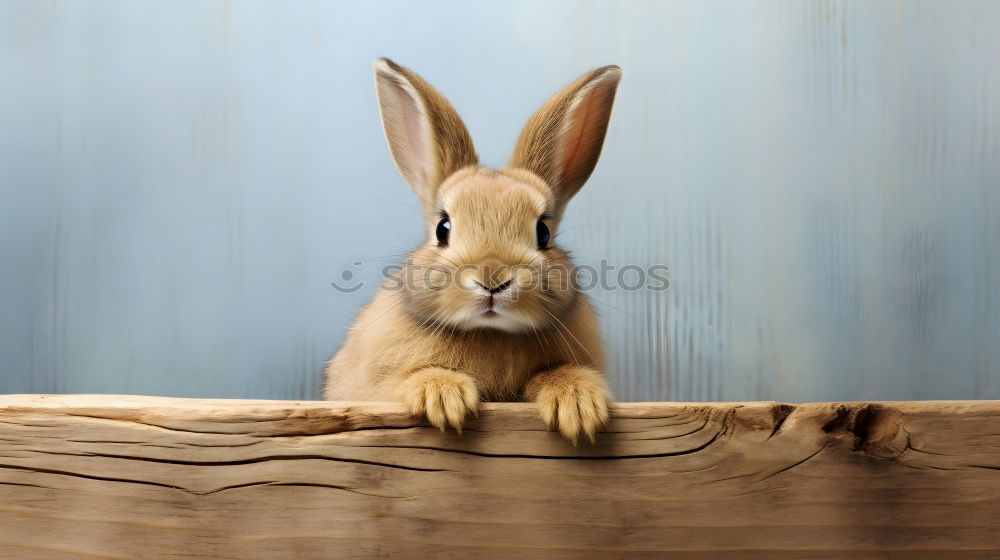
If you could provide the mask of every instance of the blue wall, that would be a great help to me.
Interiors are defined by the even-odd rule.
[[[672,284],[667,292],[594,291],[608,337],[608,376],[620,400],[791,400],[1000,398],[1000,2],[397,2],[1,1],[0,19],[0,392],[109,392],[218,397],[316,398],[323,362],[336,349],[354,312],[372,293],[381,268],[413,246],[422,234],[416,203],[391,165],[378,123],[369,64],[387,55],[421,73],[449,97],[468,123],[485,164],[501,165],[527,115],[564,83],[598,64],[619,63],[625,72],[603,159],[589,184],[571,206],[560,239],[583,264],[669,264]],[[329,286],[346,269],[369,284],[355,294],[339,294]]]

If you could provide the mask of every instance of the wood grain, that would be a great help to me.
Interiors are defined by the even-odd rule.
[[[613,422],[595,446],[572,447],[542,426],[531,404],[487,404],[462,435],[438,432],[407,416],[399,404],[200,400],[121,396],[56,396],[18,395],[0,397],[0,559],[298,558],[534,558],[599,559],[635,558],[708,559],[959,559],[1000,558],[1000,401],[861,403],[636,403],[615,405]]]

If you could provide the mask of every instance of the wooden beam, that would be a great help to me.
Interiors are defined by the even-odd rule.
[[[204,400],[122,396],[13,396],[0,396],[0,559],[117,559],[202,558],[225,559],[457,558],[634,559],[980,559],[1000,557],[1000,402],[821,403],[797,405],[774,403],[635,403],[615,405],[612,424],[594,446],[573,447],[544,428],[531,404],[486,404],[462,434],[439,432],[407,416],[399,404]]]

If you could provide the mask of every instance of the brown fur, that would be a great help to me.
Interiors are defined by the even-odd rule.
[[[599,155],[620,73],[616,66],[599,69],[578,79],[557,94],[532,117],[518,141],[510,167],[494,170],[479,167],[469,134],[451,105],[416,74],[383,58],[375,63],[376,85],[385,134],[395,162],[408,185],[420,196],[427,224],[427,242],[414,251],[359,314],[345,343],[327,366],[325,398],[333,400],[402,400],[414,415],[425,415],[434,426],[460,428],[467,413],[475,413],[479,401],[531,400],[538,403],[543,420],[575,443],[581,433],[591,440],[607,419],[607,389],[602,374],[601,342],[593,309],[568,274],[571,264],[566,254],[553,243],[539,249],[535,225],[542,216],[554,238],[564,206],[591,173]],[[439,246],[435,231],[443,214],[450,219],[451,231],[447,245]],[[510,286],[491,297],[485,289],[509,282]]]

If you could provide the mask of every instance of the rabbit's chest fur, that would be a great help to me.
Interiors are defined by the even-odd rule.
[[[509,333],[491,330],[453,331],[422,326],[402,309],[395,294],[381,291],[360,313],[343,346],[328,365],[324,398],[331,400],[396,400],[400,397],[394,393],[395,380],[419,369],[435,366],[467,373],[475,379],[481,399],[491,401],[523,401],[523,389],[531,376],[544,368],[563,363],[569,363],[599,368],[602,360],[599,335],[593,311],[586,299],[581,297],[563,319],[559,328],[523,333]]]

